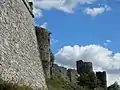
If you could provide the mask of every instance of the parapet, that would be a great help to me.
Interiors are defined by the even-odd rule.
[[[80,60],[76,62],[77,71],[79,74],[86,73],[93,71],[93,69],[92,62],[84,62],[81,60]]]

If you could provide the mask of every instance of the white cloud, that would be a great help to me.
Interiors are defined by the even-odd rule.
[[[102,71],[103,70],[107,71],[108,75],[108,85],[112,84],[113,81],[117,80],[119,83],[120,85],[120,80],[116,78],[119,78],[120,72],[120,53],[117,53],[113,54],[113,52],[99,45],[92,45],[82,46],[74,45],[76,46],[71,47],[73,46],[66,46],[62,48],[55,54],[56,62],[57,63],[60,65],[62,65],[68,67],[75,68],[76,64],[76,61],[79,60],[83,60],[87,62],[89,61],[93,63],[94,69],[94,71],[98,71],[98,70]],[[112,76],[117,76],[112,78],[111,78]]]
[[[103,13],[107,11],[110,11],[111,9],[109,6],[105,5],[104,7],[92,8],[89,7],[84,10],[84,13],[88,15],[95,16],[96,16]]]
[[[47,27],[47,22],[46,22],[41,25],[39,26],[46,29]]]
[[[113,41],[109,40],[106,40],[107,43],[111,43]]]
[[[113,41],[109,40],[106,40],[104,44],[102,45],[106,46]]]
[[[41,9],[36,9],[34,8],[33,12],[36,18],[42,17],[43,16],[42,11]]]
[[[53,8],[64,11],[65,12],[72,13],[75,11],[73,9],[79,4],[90,4],[98,0],[35,0],[35,4],[34,2],[35,6],[35,8],[34,8],[36,12],[35,13],[34,12],[35,16],[39,17],[37,16],[41,17],[42,16],[42,12],[41,11],[45,9],[49,9]]]
[[[78,0],[80,4],[91,4],[96,1],[98,0]]]
[[[51,39],[50,42],[51,45],[55,44],[59,41],[55,39]]]
[[[96,16],[103,13],[105,10],[103,7],[97,8],[89,8],[89,7],[85,9],[84,12],[85,13],[88,15],[95,16]]]

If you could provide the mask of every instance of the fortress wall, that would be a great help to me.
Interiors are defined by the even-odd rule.
[[[50,77],[50,73],[51,69],[50,71],[51,64],[50,57],[50,37],[49,32],[45,29],[41,27],[36,27],[38,26],[35,27],[37,39],[38,40],[38,44],[39,48],[38,46],[40,54],[40,58],[41,58],[44,71],[46,79],[49,79]]]
[[[38,49],[37,42],[34,25],[33,17],[28,10],[28,9],[24,3],[23,0],[0,0],[0,73],[1,77],[3,80],[15,83],[17,83],[20,85],[24,85],[22,84],[29,85],[37,90],[47,90],[43,69],[39,53]]]
[[[107,86],[107,78],[106,80],[107,76],[106,78],[106,72],[104,71],[102,72],[96,72],[97,79],[100,80],[101,83],[100,84],[101,87],[106,88]]]
[[[77,72],[80,74],[84,73],[93,72],[93,69],[92,62],[84,62],[81,60],[77,61],[76,64]]]
[[[67,72],[68,70],[68,75],[70,82],[77,84],[77,80],[79,76],[76,70],[74,69],[68,69]]]

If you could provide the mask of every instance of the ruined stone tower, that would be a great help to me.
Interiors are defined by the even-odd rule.
[[[37,27],[35,27],[36,33],[36,34],[38,42],[38,46],[40,54],[40,58],[41,58],[44,71],[45,75],[45,76],[48,80],[50,77],[50,68],[51,64],[50,59],[50,33],[44,28],[35,26]]]
[[[81,60],[80,60],[76,62],[77,71],[79,74],[86,73],[93,71],[92,62],[84,62]]]
[[[1,78],[5,81],[10,81],[8,82],[16,83],[19,85],[28,85],[35,89],[36,90],[47,90],[44,74],[39,52],[38,49],[37,40],[35,32],[34,23],[33,19],[34,15],[32,13],[32,7],[29,6],[29,4],[27,0],[0,0],[0,74]],[[32,6],[32,2],[31,5]]]
[[[97,79],[101,82],[99,83],[101,87],[105,88],[105,90],[107,86],[106,73],[105,71],[101,72],[96,72]]]

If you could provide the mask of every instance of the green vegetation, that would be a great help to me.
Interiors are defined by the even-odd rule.
[[[9,83],[5,81],[4,82],[1,78],[0,81],[0,90],[34,90],[28,86],[23,85],[25,86],[18,86],[17,84]]]
[[[115,83],[108,87],[108,90],[120,90],[120,87],[116,81]]]
[[[97,88],[98,86],[97,87],[98,83],[97,85],[97,79],[94,73],[95,72],[89,72],[88,74],[86,73],[81,74],[79,78],[78,79],[78,84],[81,86],[87,87],[91,89]]]
[[[61,78],[52,78],[47,81],[48,89],[51,90],[81,90],[76,88],[78,87],[76,85],[72,85],[72,84],[66,81],[65,81]]]
[[[104,90],[104,89],[100,87],[93,89],[89,89],[85,86],[83,86],[83,87],[75,84],[69,83],[71,82],[64,81],[64,79],[60,78],[52,78],[47,81],[48,89],[51,90]]]

